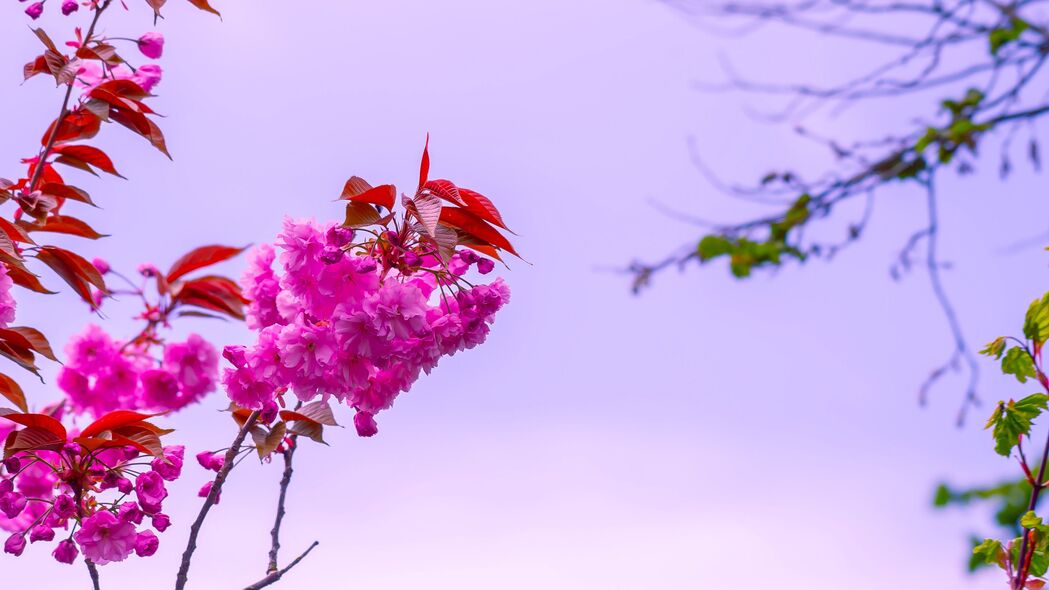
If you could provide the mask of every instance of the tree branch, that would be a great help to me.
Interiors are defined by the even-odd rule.
[[[285,504],[287,491],[293,474],[293,457],[297,447],[297,436],[293,435],[288,439],[291,441],[287,449],[282,453],[285,465],[281,481],[276,515],[274,525],[271,531],[271,548],[269,554],[269,561],[267,573],[272,573],[278,571],[278,554],[280,547],[280,529],[285,513]]]
[[[92,582],[93,590],[100,590],[100,582],[99,573],[95,564],[89,559],[85,558],[85,563],[89,573]]]
[[[233,467],[237,456],[247,435],[258,419],[259,411],[255,410],[247,418],[225,455],[224,462],[217,475],[206,499],[191,527],[186,549],[183,554],[175,585],[176,590],[184,590],[188,579],[188,573],[192,557],[196,547],[197,537],[205,519],[212,506],[216,503],[224,483]]]
[[[288,565],[282,569],[273,572],[252,585],[247,586],[244,590],[257,590],[264,588],[273,584],[280,580],[283,576],[305,558],[313,549],[319,545],[319,541],[314,541],[306,550]]]

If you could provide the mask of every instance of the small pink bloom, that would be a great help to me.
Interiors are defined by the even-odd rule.
[[[376,422],[372,413],[368,412],[357,412],[354,417],[354,425],[359,436],[366,437],[374,436],[378,431]]]
[[[152,531],[145,531],[137,534],[135,548],[135,552],[138,556],[143,557],[152,556],[156,552],[159,545],[159,540]]]
[[[0,496],[0,510],[7,518],[12,519],[16,518],[24,509],[27,503],[27,499],[23,494],[16,492],[8,492]]]
[[[135,524],[141,524],[144,518],[144,514],[135,502],[124,502],[118,507],[117,514],[120,519]]]
[[[163,500],[167,497],[168,493],[166,489],[162,478],[159,473],[152,471],[138,475],[135,486],[136,495],[143,511],[150,515],[160,511]]]
[[[74,538],[79,544],[85,556],[96,564],[101,565],[124,560],[134,551],[137,535],[133,524],[119,519],[109,511],[101,510],[83,521],[81,529],[75,533]]]
[[[61,9],[63,15],[67,16],[79,9],[79,4],[74,0],[64,0]]]
[[[59,563],[72,564],[75,560],[79,553],[78,549],[73,541],[67,539],[60,542],[52,553],[53,556]]]
[[[110,270],[110,266],[108,262],[103,259],[99,258],[94,258],[92,261],[92,266],[101,274],[107,274]]]
[[[180,476],[184,458],[184,447],[180,445],[164,447],[163,452],[163,457],[154,459],[151,465],[152,470],[160,474],[163,479],[167,481],[174,481]]]
[[[221,469],[224,463],[224,456],[218,453],[214,453],[207,451],[202,451],[195,456],[199,464],[205,469],[217,472]]]
[[[164,44],[164,38],[162,34],[158,32],[148,32],[141,36],[138,41],[138,47],[143,54],[151,59],[158,59],[162,56]]]
[[[161,513],[155,514],[151,517],[153,527],[160,532],[164,532],[171,524],[170,517]]]
[[[483,275],[484,274],[488,274],[494,270],[495,264],[491,259],[484,258],[478,261],[477,266],[478,272]]]
[[[42,524],[36,526],[31,529],[29,539],[32,544],[38,541],[50,541],[54,539],[55,533],[51,527]]]
[[[26,547],[26,540],[23,533],[15,533],[8,537],[4,545],[4,552],[17,556],[20,556]]]
[[[25,11],[25,15],[26,14],[35,20],[39,18],[43,11],[44,6],[44,2],[40,1],[30,5]]]
[[[210,494],[213,487],[214,483],[213,481],[209,481],[201,487],[198,492],[198,496],[203,498],[207,498]],[[217,495],[215,499],[215,505],[219,504],[221,496],[221,490]]]

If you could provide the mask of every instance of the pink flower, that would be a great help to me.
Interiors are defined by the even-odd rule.
[[[137,534],[135,545],[135,553],[140,557],[145,557],[152,556],[156,551],[159,545],[159,540],[152,531],[144,531]]]
[[[26,540],[23,533],[14,533],[7,538],[4,545],[4,551],[15,556],[20,556],[23,552],[26,546]]]
[[[42,524],[36,526],[31,529],[29,539],[30,543],[34,543],[38,541],[50,541],[54,539],[55,533],[51,527]]]
[[[138,475],[135,485],[136,495],[143,511],[150,515],[161,511],[161,504],[168,494],[162,478],[159,473],[152,471]]]
[[[60,563],[71,564],[74,562],[79,553],[79,552],[74,542],[68,539],[65,539],[60,542],[52,553],[53,557]]]
[[[203,485],[198,492],[198,497],[207,498],[210,494],[214,485],[214,481],[209,481]],[[215,505],[219,504],[221,496],[221,492],[220,490],[215,499]]]
[[[5,265],[0,265],[0,328],[6,328],[15,318],[16,303],[11,293],[13,286],[13,280],[9,277]]]
[[[251,409],[259,409],[267,402],[272,400],[274,395],[274,388],[267,383],[258,380],[252,370],[246,367],[235,369],[226,369],[223,374],[223,383],[231,400],[240,406]]]
[[[224,456],[219,453],[214,453],[207,451],[202,451],[195,456],[199,464],[205,469],[217,472],[221,469],[224,464]]]
[[[29,5],[24,12],[34,20],[38,19],[41,15],[43,11],[44,6],[44,2],[40,1],[33,4]]]
[[[373,415],[368,412],[357,412],[354,417],[354,425],[359,436],[366,437],[370,437],[374,435],[378,432],[377,425]]]
[[[143,54],[151,59],[158,59],[162,56],[164,44],[164,38],[162,34],[158,32],[148,32],[141,36],[138,41],[138,47]]]
[[[117,516],[122,520],[136,524],[141,524],[144,518],[144,514],[136,502],[124,502],[117,508]]]
[[[79,4],[74,0],[64,0],[61,9],[63,15],[67,16],[79,9]]]
[[[218,353],[214,346],[196,334],[190,334],[185,343],[175,343],[167,345],[164,352],[164,368],[173,373],[181,386],[183,394],[191,401],[195,401],[206,394],[214,391],[218,378]]]
[[[101,274],[107,274],[111,270],[108,262],[103,259],[99,258],[94,258],[91,262],[92,266]]]
[[[142,403],[149,408],[159,410],[170,410],[179,409],[186,405],[187,400],[180,395],[179,384],[175,376],[165,369],[152,369],[141,374],[142,396]]]
[[[275,257],[275,252],[272,246],[268,244],[263,244],[253,250],[249,256],[248,266],[241,280],[241,284],[244,296],[250,301],[247,314],[247,323],[249,328],[258,330],[279,322],[281,318],[276,306],[276,298],[280,291],[280,286],[272,267]]]
[[[9,519],[13,519],[20,515],[27,505],[27,498],[23,494],[11,491],[0,495],[0,511]]]
[[[151,464],[152,470],[156,472],[166,481],[174,481],[180,476],[184,460],[184,446],[168,446],[163,448],[163,457],[159,457],[153,460]]]
[[[164,532],[171,524],[170,518],[164,514],[159,513],[152,515],[151,520],[153,527],[160,532]]]
[[[97,565],[101,565],[124,560],[135,550],[137,535],[133,524],[119,519],[109,511],[101,510],[84,520],[80,529],[74,536],[85,556]]]

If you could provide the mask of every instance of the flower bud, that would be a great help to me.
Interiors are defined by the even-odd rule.
[[[158,32],[148,32],[141,36],[138,41],[139,50],[147,57],[151,59],[158,59],[162,56],[164,44],[164,38],[162,34]]]
[[[91,263],[99,273],[104,275],[108,273],[111,269],[110,265],[104,259],[98,258],[94,258]]]
[[[63,15],[67,16],[79,9],[79,4],[74,0],[64,0],[61,9]]]
[[[42,524],[31,528],[29,540],[32,543],[39,541],[50,541],[54,539],[55,533],[52,528]]]
[[[61,563],[69,564],[73,563],[78,555],[78,550],[73,540],[65,539],[58,544],[52,554],[55,559]]]
[[[480,274],[488,274],[494,270],[495,264],[491,259],[483,258],[485,259],[480,259],[477,263],[477,269]]]
[[[355,414],[353,421],[358,435],[362,437],[370,437],[374,435],[378,432],[377,426],[372,413],[360,411]]]
[[[23,552],[26,545],[26,541],[23,533],[16,533],[9,536],[4,545],[4,552],[17,556],[20,556]]]
[[[27,7],[26,11],[24,12],[34,20],[38,19],[41,15],[43,11],[44,5],[44,1],[39,1]],[[20,550],[18,554],[22,553]],[[24,547],[24,541],[23,544]]]

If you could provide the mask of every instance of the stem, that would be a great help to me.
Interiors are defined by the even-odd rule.
[[[196,542],[201,527],[210,509],[217,501],[223,485],[235,462],[236,457],[248,433],[255,424],[259,415],[259,411],[255,409],[248,417],[225,455],[224,462],[215,479],[208,495],[197,517],[191,527],[186,549],[183,554],[175,585],[176,590],[184,590],[188,579],[188,572],[193,554],[196,548]]]
[[[1020,590],[1024,588],[1027,580],[1029,565],[1028,547],[1029,543],[1030,533],[1029,529],[1024,529],[1022,537],[1022,542],[1018,560],[1019,568],[1018,573],[1013,586],[1014,590]],[[1038,471],[1038,475],[1034,483],[1027,511],[1029,512],[1035,510],[1041,492],[1043,487],[1046,469],[1046,463],[1049,458],[1049,435],[1048,433],[1042,455],[1042,461]]]
[[[320,542],[314,541],[307,549],[287,566],[282,569],[271,573],[257,582],[244,588],[244,590],[259,590],[277,582],[289,571],[305,558]]]
[[[96,566],[93,562],[88,559],[85,559],[85,563],[89,572],[90,577],[92,581],[93,586],[93,590],[100,590],[100,584],[99,573]]]
[[[39,153],[34,173],[26,189],[26,193],[32,193],[40,179],[47,159],[53,149],[57,139],[58,131],[63,120],[69,111],[68,107],[73,88],[74,80],[68,83],[59,115],[43,148]],[[105,0],[97,9],[81,46],[86,47],[92,38],[97,24],[102,14],[113,0]]]
[[[278,570],[278,554],[280,546],[280,529],[285,513],[285,503],[287,491],[293,474],[293,456],[297,446],[297,436],[293,434],[290,438],[290,446],[283,452],[285,466],[280,484],[280,489],[276,515],[274,525],[271,531],[272,544],[269,553],[269,561],[267,573],[272,574]]]

